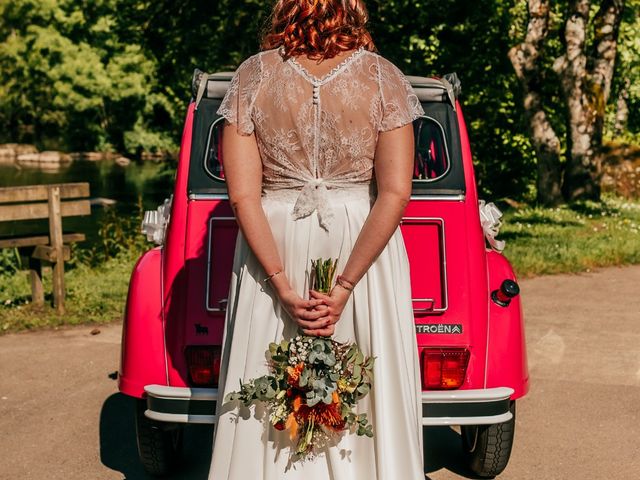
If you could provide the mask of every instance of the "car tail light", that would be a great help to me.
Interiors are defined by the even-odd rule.
[[[466,375],[466,371],[469,359],[469,351],[465,348],[429,348],[422,349],[422,383],[423,389],[433,389],[440,390],[455,389],[461,387],[464,382]]]
[[[221,355],[221,346],[186,346],[185,353],[189,375],[189,381],[192,385],[200,387],[217,387],[219,378]]]

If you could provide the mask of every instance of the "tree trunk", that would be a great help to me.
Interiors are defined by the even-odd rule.
[[[594,41],[591,54],[587,56],[586,43],[590,4],[589,0],[574,0],[570,4],[564,32],[566,52],[554,62],[554,69],[560,76],[561,82],[567,101],[568,138],[567,143],[568,156],[562,189],[565,198],[569,201],[580,199],[600,200],[601,154],[605,107],[609,97],[617,44],[618,32],[624,0],[603,0],[594,20]]]
[[[614,134],[618,136],[623,134],[628,122],[629,111],[627,101],[630,93],[628,93],[631,83],[629,78],[625,78],[623,86],[620,90],[617,97],[614,130]]]
[[[508,55],[511,62],[524,91],[523,100],[526,118],[529,126],[531,141],[537,156],[537,199],[540,204],[551,206],[556,205],[562,202],[562,197],[560,185],[561,174],[560,159],[560,142],[548,119],[543,107],[541,87],[543,83],[538,61],[541,54],[543,44],[548,32],[549,14],[549,0],[528,0],[528,7],[529,17],[526,36],[523,42],[510,50]]]
[[[631,86],[631,80],[624,78],[624,85],[618,93],[618,99],[616,103],[616,119],[613,128],[613,132],[617,135],[622,135],[627,127],[627,123],[629,120],[629,107],[626,102],[629,98],[629,89]]]

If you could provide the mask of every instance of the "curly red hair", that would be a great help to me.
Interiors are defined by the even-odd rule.
[[[262,42],[263,50],[283,47],[285,58],[302,55],[317,61],[332,58],[341,52],[362,47],[371,51],[377,50],[367,29],[368,13],[362,0],[278,0],[271,15],[271,25]]]

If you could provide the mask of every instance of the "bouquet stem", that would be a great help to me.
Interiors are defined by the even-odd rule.
[[[337,259],[331,259],[323,260],[319,258],[316,260],[311,260],[312,268],[310,279],[310,288],[322,293],[328,294],[331,290],[336,270],[337,263]]]

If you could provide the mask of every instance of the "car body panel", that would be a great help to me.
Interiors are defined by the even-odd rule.
[[[164,339],[164,321],[162,309],[162,248],[157,247],[142,255],[134,267],[130,281],[122,333],[120,365],[118,375],[118,384],[120,392],[139,398],[143,397],[145,385],[157,383],[167,383],[166,351]]]
[[[448,392],[426,390],[423,399],[424,405],[449,403],[450,409],[434,410],[455,414],[435,418],[425,416],[425,425],[504,421],[507,412],[494,412],[483,419],[475,415],[465,418],[454,413],[466,411],[456,405],[468,402],[468,395],[480,396],[478,401],[503,405],[505,394],[512,400],[527,394],[529,383],[522,312],[519,297],[513,298],[508,306],[499,306],[491,300],[491,293],[506,279],[516,280],[511,265],[502,254],[487,248],[480,217],[473,161],[461,105],[458,101],[447,103],[448,94],[434,104],[433,99],[441,97],[419,92],[426,114],[425,122],[434,122],[442,127],[449,162],[446,172],[433,180],[415,180],[413,193],[400,226],[410,263],[414,318],[406,320],[415,322],[419,356],[425,348],[466,348],[471,353],[466,375],[457,398]],[[208,160],[220,150],[215,142],[218,117],[215,113],[225,86],[215,85],[215,97],[190,101],[181,143],[170,217],[163,246],[143,256],[134,269],[128,299],[123,335],[120,388],[124,393],[167,406],[194,402],[193,407],[181,407],[175,413],[147,411],[148,416],[166,421],[204,422],[203,417],[188,416],[189,408],[202,412],[197,402],[215,402],[218,389],[190,386],[184,349],[191,345],[222,345],[227,297],[238,230],[221,175]],[[437,85],[438,80],[429,79],[429,85]],[[184,392],[198,391],[194,398]]]

